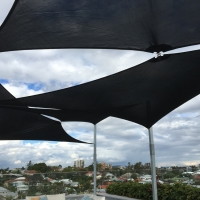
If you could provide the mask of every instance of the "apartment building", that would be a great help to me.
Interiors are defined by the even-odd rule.
[[[84,168],[84,160],[80,159],[76,160],[74,162],[74,167],[79,168]]]

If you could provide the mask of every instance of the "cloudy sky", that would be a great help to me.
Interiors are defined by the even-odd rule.
[[[133,51],[105,50],[82,50],[74,49],[72,50],[39,50],[10,52],[0,53],[0,83],[16,97],[21,97],[68,87],[100,78],[136,65],[153,57],[153,54]],[[156,155],[156,166],[187,165],[200,164],[200,137],[199,133],[200,123],[200,97],[197,96],[172,112],[166,116],[153,126]],[[99,162],[103,161],[110,164],[117,165],[125,165],[129,162],[133,164],[139,161],[144,162],[150,162],[148,140],[148,132],[146,128],[128,121],[110,117],[104,120],[97,125],[97,156]],[[85,160],[86,166],[92,163],[93,145],[81,144],[74,144],[62,142],[34,141],[0,141],[0,168],[10,167],[11,168],[25,166],[30,159],[33,163],[44,162],[49,165],[57,165],[61,164],[64,167],[73,165],[73,161],[80,158]],[[72,122],[66,122],[61,124],[69,134],[81,140],[89,142],[93,142],[93,125],[88,123]],[[0,24],[3,22],[14,0],[7,0],[5,1],[0,1]],[[195,47],[190,48],[184,50],[190,50]]]

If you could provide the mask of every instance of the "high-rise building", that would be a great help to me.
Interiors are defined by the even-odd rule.
[[[75,160],[74,163],[74,167],[80,168],[84,168],[84,160],[78,159],[80,160]]]

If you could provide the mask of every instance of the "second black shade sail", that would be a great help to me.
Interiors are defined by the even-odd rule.
[[[28,106],[59,109],[60,110],[55,110],[33,109],[34,112],[46,114],[57,118],[63,121],[71,119],[67,112],[78,112],[74,116],[71,121],[78,119],[81,121],[87,121],[83,113],[83,116],[78,115],[79,112],[93,114],[93,119],[88,121],[96,123],[104,118],[111,116],[120,118],[140,124],[148,128],[150,127],[167,114],[187,101],[199,94],[200,90],[200,51],[192,51],[186,53],[169,55],[171,57],[154,63],[155,59],[146,62],[126,70],[101,79],[97,80],[77,86],[47,93],[18,99],[18,103],[12,100],[4,101],[0,102],[0,106],[9,106],[24,109],[20,106]]]

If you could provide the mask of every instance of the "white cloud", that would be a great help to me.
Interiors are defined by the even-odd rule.
[[[21,164],[21,160],[17,160],[13,163],[17,164]]]
[[[1,79],[5,79],[14,85],[20,81],[24,83],[36,83],[41,84],[44,91],[49,91],[66,87],[86,82],[109,75],[130,67],[147,60],[151,58],[152,54],[133,51],[107,50],[85,50],[35,50],[29,51],[9,52],[5,52],[0,54],[0,64],[4,70],[1,70]]]
[[[20,83],[12,84],[14,83],[5,83],[7,84],[3,84],[3,85],[12,95],[16,97],[16,98],[25,96],[29,96],[37,94],[44,93],[44,91],[40,90],[29,89],[27,85]]]

